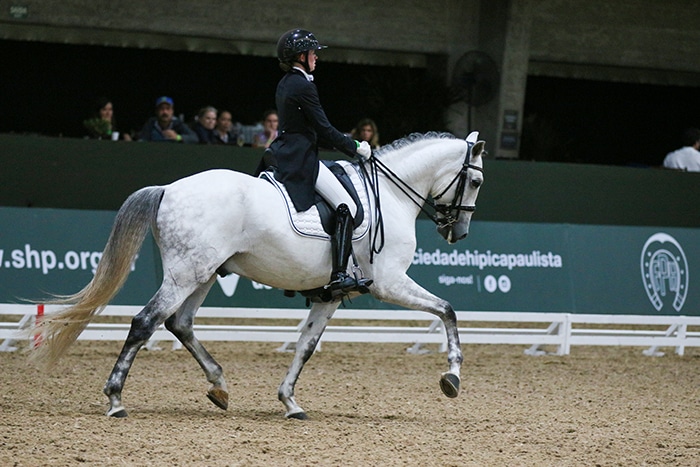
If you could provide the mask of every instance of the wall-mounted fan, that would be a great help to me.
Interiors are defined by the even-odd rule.
[[[468,130],[472,132],[472,109],[488,102],[495,96],[499,82],[499,74],[497,65],[493,59],[485,53],[480,51],[465,52],[458,60],[453,71],[450,91],[452,102],[465,101],[468,107]]]

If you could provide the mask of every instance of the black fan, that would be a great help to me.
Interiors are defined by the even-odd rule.
[[[462,55],[454,66],[450,91],[452,102],[465,101],[468,106],[468,129],[472,131],[472,107],[476,107],[487,103],[495,96],[499,80],[497,64],[486,53],[479,51],[471,51]]]

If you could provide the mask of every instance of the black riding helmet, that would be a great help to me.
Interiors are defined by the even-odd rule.
[[[326,48],[328,46],[321,45],[312,32],[302,29],[294,29],[286,32],[279,38],[277,45],[277,55],[280,63],[280,67],[285,71],[291,69],[293,62],[298,55],[302,53],[307,53],[311,50],[318,50]],[[304,66],[308,71],[308,66],[304,62]]]

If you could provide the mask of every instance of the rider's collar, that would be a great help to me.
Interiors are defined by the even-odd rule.
[[[303,68],[296,66],[292,67],[296,70],[300,71],[307,79],[308,81],[313,82],[314,78],[313,75],[310,74],[306,72]]]

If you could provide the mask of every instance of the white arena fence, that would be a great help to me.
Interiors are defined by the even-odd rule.
[[[660,348],[671,347],[677,355],[684,355],[685,347],[700,347],[700,317],[655,315],[615,315],[523,312],[457,311],[461,344],[496,344],[527,345],[526,355],[569,355],[572,346],[633,346],[646,347],[643,353],[650,356],[662,356]],[[438,344],[440,351],[446,351],[446,340],[441,321],[428,313],[408,310],[366,310],[338,308],[322,337],[321,342],[411,343],[407,350],[413,353],[426,352],[424,344]],[[282,343],[278,350],[285,351],[293,347],[307,318],[308,310],[276,308],[232,308],[202,307],[197,314],[197,321],[217,324],[195,324],[194,329],[199,341],[257,341]],[[11,351],[34,344],[23,340],[18,333],[34,322],[38,315],[55,311],[58,307],[26,304],[0,304],[0,319],[10,319],[0,323],[0,351]],[[79,340],[125,340],[130,326],[130,318],[141,310],[140,306],[114,306],[107,307],[80,335]],[[172,334],[161,326],[146,347],[155,350],[159,342],[172,341],[174,350],[181,347]],[[291,324],[279,324],[282,320]]]

